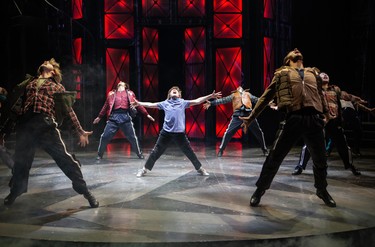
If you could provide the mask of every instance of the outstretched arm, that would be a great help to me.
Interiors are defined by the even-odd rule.
[[[190,106],[192,106],[200,104],[212,98],[219,98],[223,95],[221,94],[223,93],[219,92],[216,93],[214,89],[213,93],[209,94],[210,95],[203,96],[193,100],[188,100],[190,104]]]
[[[158,106],[159,102],[151,103],[153,102],[142,102],[137,100],[133,100],[135,101],[130,104],[134,107],[141,106],[148,108],[158,108]]]

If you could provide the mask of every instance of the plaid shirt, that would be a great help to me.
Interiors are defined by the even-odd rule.
[[[55,119],[55,103],[53,95],[55,93],[61,93],[66,91],[63,85],[59,83],[57,83],[51,78],[46,79],[44,83],[38,87],[37,84],[38,80],[37,78],[32,81],[26,86],[26,98],[24,104],[24,106],[21,111],[22,114],[26,112],[31,109],[35,113],[43,113]],[[68,118],[72,123],[73,129],[78,136],[83,134],[84,132],[76,115],[73,109],[69,107],[68,114],[69,112]]]

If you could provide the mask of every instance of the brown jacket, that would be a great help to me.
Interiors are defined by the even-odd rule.
[[[284,111],[288,113],[297,111],[306,108],[315,109],[316,112],[323,113],[327,111],[327,104],[324,98],[320,78],[318,75],[319,71],[315,68],[310,68],[308,67],[304,68],[304,76],[303,80],[296,69],[288,66],[283,66],[275,72],[274,76],[271,83],[259,99],[250,116],[250,121],[256,118],[272,100],[276,97],[277,106],[279,110]]]

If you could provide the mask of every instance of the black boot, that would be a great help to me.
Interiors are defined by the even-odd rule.
[[[5,206],[9,206],[12,205],[17,197],[17,195],[16,194],[11,192],[4,200],[4,204]]]
[[[324,189],[325,190],[317,190],[316,193],[317,196],[324,201],[325,204],[330,207],[336,207],[336,204],[332,197],[329,195],[328,191]]]
[[[352,165],[349,167],[353,174],[353,175],[357,176],[361,175],[361,172],[357,171],[359,170],[357,169]]]
[[[257,207],[260,202],[261,198],[264,194],[265,192],[264,190],[260,190],[258,187],[252,196],[250,200],[250,206],[255,207],[256,205]]]
[[[99,203],[91,192],[87,192],[89,193],[84,194],[84,196],[88,201],[90,205],[92,208],[96,208],[99,207]]]

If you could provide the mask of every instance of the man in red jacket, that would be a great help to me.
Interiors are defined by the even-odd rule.
[[[108,120],[101,136],[98,149],[98,153],[97,160],[101,160],[103,156],[105,150],[108,144],[120,128],[130,143],[132,149],[137,155],[139,159],[144,159],[135,131],[130,113],[130,104],[136,100],[136,97],[133,91],[129,90],[129,86],[124,82],[120,81],[117,86],[117,89],[110,91],[106,100],[97,118],[96,117],[92,124],[97,124],[105,116],[107,116]],[[148,114],[147,110],[142,106],[137,106],[136,109],[140,112],[148,117],[152,121],[154,121],[154,118]]]

